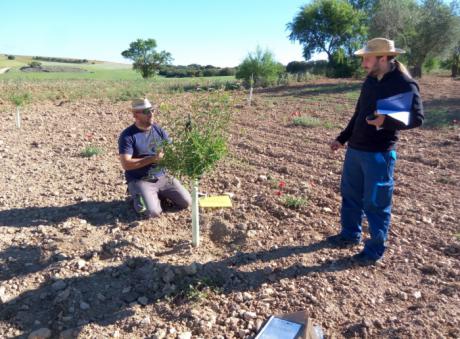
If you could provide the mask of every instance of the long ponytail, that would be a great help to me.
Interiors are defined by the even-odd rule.
[[[406,68],[404,64],[397,60],[392,56],[387,58],[389,59],[388,60],[393,63],[400,72],[406,75],[410,78],[412,78],[412,77],[410,73],[407,68]]]

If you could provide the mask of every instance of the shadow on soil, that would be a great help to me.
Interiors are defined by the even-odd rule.
[[[460,98],[447,98],[443,99],[437,99],[426,101],[424,102],[425,120],[423,127],[431,129],[454,126],[460,126]]]
[[[346,270],[354,266],[348,256],[316,265],[306,266],[298,263],[286,268],[278,268],[274,270],[268,266],[251,271],[240,270],[241,266],[257,263],[260,267],[264,263],[290,256],[313,252],[330,247],[325,240],[305,246],[292,246],[253,253],[240,253],[224,260],[186,266],[166,264],[146,257],[136,257],[128,259],[121,265],[104,269],[90,275],[64,279],[58,282],[49,279],[36,289],[25,292],[13,299],[5,301],[0,307],[0,321],[7,322],[23,330],[26,334],[17,338],[26,337],[30,331],[43,327],[49,327],[57,338],[62,331],[67,330],[76,335],[81,331],[81,326],[91,322],[105,326],[130,316],[134,313],[129,304],[137,301],[145,305],[154,304],[158,301],[165,300],[176,305],[182,305],[196,302],[196,298],[209,292],[228,293],[255,289],[265,283],[270,284],[285,278],[293,278],[307,275]],[[160,303],[154,306],[164,321],[170,321],[178,317]],[[13,246],[2,253],[1,257],[17,254],[18,248]],[[30,249],[29,255],[39,256],[38,249]],[[188,318],[191,314],[181,314],[180,317]]]
[[[52,207],[34,207],[20,208],[0,211],[0,226],[28,227],[33,226],[57,224],[63,222],[72,217],[77,217],[85,220],[92,225],[99,226],[101,225],[112,224],[118,221],[128,223],[138,220],[138,217],[126,200],[117,200],[108,202],[100,201],[90,201],[80,202],[73,205]]]

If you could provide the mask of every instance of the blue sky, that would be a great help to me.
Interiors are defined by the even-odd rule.
[[[286,26],[308,0],[135,0],[128,1],[116,0],[45,0],[39,1],[27,0],[0,0],[0,53],[22,55],[34,55],[82,58],[121,62],[129,62],[119,54],[129,47],[129,43],[139,38],[156,38],[159,50],[165,50],[171,53],[174,59],[173,63],[185,65],[190,63],[207,64],[218,66],[237,66],[249,52],[255,50],[257,45],[269,49],[274,53],[277,60],[285,64],[293,60],[303,60],[301,45],[289,41]]]

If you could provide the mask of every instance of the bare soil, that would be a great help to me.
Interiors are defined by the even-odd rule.
[[[428,120],[425,128],[403,132],[398,147],[393,215],[387,251],[382,263],[375,266],[356,266],[349,258],[361,249],[332,249],[323,239],[339,231],[340,194],[339,188],[344,152],[331,153],[327,142],[338,134],[352,115],[360,80],[320,80],[306,84],[256,91],[254,103],[248,108],[245,93],[235,91],[229,157],[201,182],[201,190],[210,194],[233,193],[233,209],[202,210],[202,246],[191,248],[191,211],[167,212],[157,219],[144,220],[137,217],[126,199],[126,188],[117,156],[117,136],[132,121],[127,102],[113,104],[104,100],[35,103],[24,107],[22,129],[15,128],[14,107],[0,104],[0,266],[0,338],[26,338],[34,331],[41,329],[36,337],[73,338],[244,338],[253,336],[268,315],[305,310],[330,338],[460,338],[460,250],[459,231],[460,131],[456,122],[460,120],[460,82],[448,78],[428,77],[420,81]],[[197,92],[169,95],[159,94],[151,99],[176,107],[177,114],[186,114]],[[292,125],[292,117],[299,115],[319,118],[324,124],[311,128]],[[286,195],[304,198],[308,202],[299,209],[289,209],[282,202]],[[104,153],[89,158],[81,157],[86,146],[98,146]],[[442,118],[445,126],[437,129]]]

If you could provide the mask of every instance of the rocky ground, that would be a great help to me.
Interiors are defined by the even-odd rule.
[[[348,260],[360,249],[336,249],[329,247],[324,238],[339,231],[339,184],[344,152],[331,153],[326,143],[336,135],[352,115],[360,81],[319,80],[308,84],[282,87],[256,92],[253,104],[247,107],[245,93],[232,92],[234,99],[229,158],[201,182],[201,190],[210,194],[233,193],[233,209],[202,211],[202,246],[191,248],[191,212],[165,213],[160,219],[142,220],[135,215],[126,200],[126,189],[117,156],[116,142],[119,132],[131,122],[128,102],[112,103],[102,100],[63,101],[34,103],[24,107],[22,129],[15,128],[14,107],[0,104],[0,265],[0,338],[250,338],[271,314],[305,310],[330,338],[460,338],[460,251],[459,232],[460,132],[456,120],[460,120],[460,82],[448,78],[426,77],[421,82],[428,123],[425,128],[403,132],[398,149],[393,221],[384,262],[376,266],[360,267]],[[197,92],[170,95],[158,94],[153,99],[175,108],[177,114],[185,114]],[[315,127],[293,126],[292,118],[299,115],[317,118]],[[307,202],[297,210],[285,207],[287,195],[303,199]],[[92,157],[82,157],[81,152],[90,145],[104,151]]]

